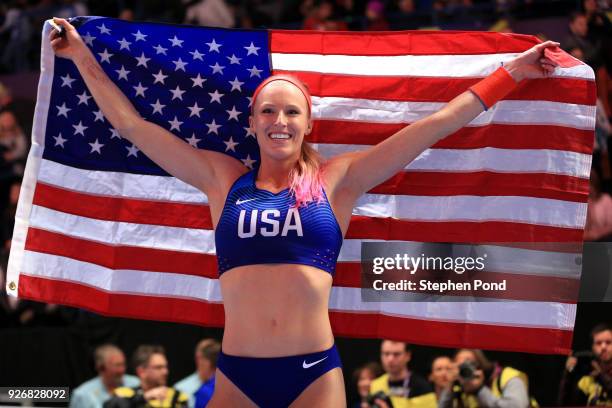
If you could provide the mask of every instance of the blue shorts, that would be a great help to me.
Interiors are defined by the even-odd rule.
[[[251,400],[260,407],[267,408],[286,408],[315,380],[329,371],[337,367],[341,367],[340,357],[335,345],[324,351],[294,356],[267,358],[245,357],[227,355],[221,352],[218,358],[217,368]]]

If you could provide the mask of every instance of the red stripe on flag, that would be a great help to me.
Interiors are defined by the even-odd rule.
[[[116,270],[137,270],[157,272],[177,273],[212,278],[218,278],[216,255],[203,254],[129,246],[117,246],[91,241],[30,227],[26,238],[25,249],[31,251],[66,257]]]
[[[61,304],[86,309],[103,315],[162,321],[168,321],[218,327],[224,326],[224,309],[222,304],[204,302],[198,300],[114,293],[104,291],[79,283],[48,279],[21,274],[19,280],[19,291],[18,296],[22,298]]]
[[[345,238],[352,238],[433,242],[476,243],[515,242],[579,242],[583,240],[583,230],[530,224],[515,222],[492,221],[478,222],[450,221],[416,221],[360,216],[353,215]]]
[[[471,172],[438,172],[416,171],[405,171],[395,175],[387,181],[372,189],[369,193],[395,195],[434,196],[468,195],[483,196],[525,196],[586,203],[589,192],[589,180],[576,177],[543,173],[496,173],[487,171]]]
[[[330,318],[334,334],[338,336],[391,339],[415,344],[428,345],[434,344],[439,347],[458,348],[474,348],[547,354],[565,354],[571,353],[572,331],[549,328],[515,327],[500,325],[491,325],[428,320],[382,315],[371,313],[354,313],[334,311],[330,311]]]
[[[478,82],[481,78],[427,77],[370,76],[364,80],[364,76],[357,76],[293,71],[273,70],[273,74],[289,74],[297,77],[308,85],[311,94],[321,97],[340,97],[395,101],[416,102],[448,102]],[[503,99],[508,100],[541,100],[575,104],[590,105],[595,104],[597,94],[595,82],[582,79],[566,78],[549,78],[545,79],[535,79],[521,82],[516,89]]]
[[[524,51],[541,42],[535,37],[529,35],[494,33],[485,33],[454,31],[429,31],[395,32],[361,33],[352,31],[342,32],[331,32],[270,30],[270,53],[300,53],[307,54],[377,56],[412,55],[468,55],[502,53],[515,53]]]
[[[513,125],[493,124],[480,127],[465,127],[436,143],[432,148],[463,149],[472,149],[490,147],[509,149],[548,149],[570,151],[578,153],[591,154],[594,141],[594,134],[592,130],[583,130],[566,127],[546,125]],[[374,145],[384,140],[406,126],[406,124],[390,124],[333,120],[315,120],[311,135],[306,139],[310,142],[317,143]],[[546,133],[546,137],[541,136]]]
[[[201,229],[212,229],[212,221],[208,205],[184,203],[176,203],[93,195],[64,189],[39,182],[37,184],[32,204],[41,206],[66,213],[102,220],[143,224]]]

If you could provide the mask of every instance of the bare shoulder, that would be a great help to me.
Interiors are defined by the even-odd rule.
[[[206,162],[210,164],[211,172],[204,191],[210,199],[219,198],[224,200],[227,193],[237,178],[250,170],[240,161],[226,154],[209,150],[200,150],[201,154]]]
[[[336,192],[342,191],[351,190],[351,182],[348,176],[351,164],[360,154],[360,152],[348,152],[333,157],[325,162],[323,176],[325,184],[329,194],[335,195]]]

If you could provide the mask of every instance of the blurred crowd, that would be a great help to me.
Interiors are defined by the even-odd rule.
[[[414,353],[407,343],[384,339],[380,344],[379,361],[369,361],[358,367],[346,381],[352,381],[356,394],[347,396],[352,408],[406,408],[501,407],[524,408],[540,406],[534,396],[529,374],[514,367],[490,360],[483,351],[475,349],[460,349],[452,355],[435,355],[431,360],[428,373],[420,373],[410,368]],[[139,345],[132,354],[130,369],[136,375],[127,375],[128,365],[123,351],[114,344],[102,344],[96,348],[93,355],[97,376],[85,382],[72,391],[70,408],[115,408],[132,407],[201,408],[206,407],[214,392],[217,362],[221,347],[217,339],[205,338],[196,345],[194,355],[195,372],[172,385],[168,383],[170,363],[163,347],[158,345]],[[557,398],[557,406],[612,405],[612,326],[600,324],[591,330],[591,350],[582,351],[567,359]]]

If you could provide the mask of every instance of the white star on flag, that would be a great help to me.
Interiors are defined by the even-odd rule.
[[[118,132],[118,131],[113,128],[110,128],[111,135],[111,139],[112,139],[116,138],[121,139],[121,137]]]
[[[255,77],[261,78],[260,73],[264,71],[259,69],[254,65],[252,68],[246,70],[250,72],[250,77],[257,76]]]
[[[187,108],[191,111],[190,116],[195,116],[200,117],[200,111],[204,110],[197,105],[197,102],[195,102],[193,106]]]
[[[156,54],[161,54],[166,55],[167,48],[165,48],[159,44],[157,46],[153,47],[156,51]]]
[[[256,160],[251,159],[249,154],[248,154],[246,159],[243,159],[241,160],[245,165],[246,166],[251,169],[253,168],[253,164],[257,162]]]
[[[154,84],[159,82],[163,85],[165,84],[164,80],[169,76],[163,74],[161,68],[158,73],[159,74],[151,74],[153,75],[155,79]]]
[[[137,66],[143,66],[146,68],[148,68],[147,63],[151,58],[147,58],[144,53],[145,52],[142,52],[140,57],[136,57],[136,59],[138,62]]]
[[[172,100],[177,99],[182,100],[182,96],[186,91],[181,90],[178,85],[177,86],[174,90],[170,90],[170,91],[172,94]]]
[[[82,37],[86,44],[87,44],[91,47],[93,47],[93,40],[97,39],[96,38],[96,37],[91,36],[89,32],[88,32]]]
[[[190,79],[194,82],[193,83],[192,87],[197,87],[195,86],[202,87],[203,89],[203,84],[206,80],[206,79],[201,77],[199,73],[198,74],[195,78],[192,78]]]
[[[101,24],[103,25],[96,27],[100,30],[101,34],[110,34],[111,32],[111,30],[106,27],[105,24]]]
[[[72,125],[75,130],[74,133],[74,135],[80,134],[85,137],[84,132],[88,127],[87,126],[83,126],[82,121],[79,121],[78,125]]]
[[[61,87],[67,86],[70,88],[72,88],[72,82],[76,81],[76,79],[71,78],[69,74],[65,74],[67,75],[63,77],[59,77],[62,79],[62,83]]]
[[[154,108],[153,113],[153,114],[158,113],[162,115],[163,115],[162,109],[166,106],[160,103],[159,99],[158,98],[155,104],[149,104]]]
[[[174,61],[172,61],[175,65],[175,71],[176,71],[180,70],[185,71],[185,67],[188,63],[187,62],[183,62],[181,58],[179,56],[179,59]]]
[[[59,105],[55,106],[58,110],[57,116],[63,116],[67,118],[67,113],[71,110],[72,110],[71,108],[67,108],[65,103],[64,102],[61,106]]]
[[[256,138],[254,133],[251,129],[250,127],[245,127],[243,128],[246,132],[246,136],[244,137],[248,137],[253,136],[251,137]]]
[[[231,57],[227,57],[230,62],[230,66],[232,64],[236,64],[240,65],[240,60],[242,59],[237,57],[233,54],[232,53]]]
[[[118,80],[125,79],[127,82],[128,78],[127,76],[131,71],[126,70],[124,66],[122,65],[120,70],[116,70],[114,71],[118,73]]]
[[[205,44],[209,46],[209,52],[215,51],[215,52],[219,53],[219,47],[223,46],[221,45],[223,44],[216,43],[215,39],[213,39],[212,42],[207,43]]]
[[[122,39],[123,40],[117,40],[117,41],[120,45],[120,50],[121,50],[125,49],[130,50],[129,46],[131,45],[131,42],[127,41],[124,36]]]
[[[195,137],[195,133],[193,133],[191,137],[186,139],[186,140],[189,144],[195,148],[199,147],[197,146],[198,142],[202,139],[199,139]]]
[[[99,142],[97,138],[96,139],[94,143],[88,143],[91,147],[92,149],[90,153],[90,154],[96,152],[99,154],[101,154],[101,148],[105,145],[100,143]]]
[[[248,51],[247,56],[252,55],[250,54],[258,55],[258,53],[257,51],[261,48],[259,47],[255,47],[253,42],[252,41],[248,47],[242,47],[244,48]]]
[[[147,36],[147,35],[141,33],[139,29],[136,33],[133,33],[131,34],[135,36],[135,41],[141,41],[139,40],[145,41]]]
[[[181,40],[176,37],[176,35],[172,38],[168,40],[172,43],[173,48],[175,46],[182,47],[182,42],[183,44],[184,40]]]
[[[67,140],[62,137],[61,133],[57,136],[52,137],[55,139],[55,145],[53,146],[58,146],[58,145],[64,148],[64,144]]]
[[[226,148],[225,150],[226,152],[230,150],[235,152],[235,147],[236,145],[237,147],[238,143],[234,142],[232,137],[230,136],[229,140],[223,142],[226,144]]]
[[[110,64],[110,57],[111,57],[115,54],[111,54],[107,52],[109,51],[105,48],[104,52],[98,54],[101,58],[101,63],[104,62],[106,62]]]
[[[93,113],[95,117],[94,122],[100,121],[104,122],[104,118],[103,114],[101,110],[96,110],[98,111],[93,111]]]
[[[132,88],[134,88],[136,92],[135,96],[140,96],[145,97],[145,91],[149,88],[147,87],[143,87],[140,81],[138,84],[139,85]]]
[[[222,125],[217,125],[214,118],[210,124],[205,124],[208,128],[208,133],[206,134],[214,133],[218,135],[218,130],[221,126]]]
[[[172,121],[168,121],[171,126],[170,131],[175,130],[177,130],[179,133],[180,131],[180,125],[184,123],[182,121],[178,121],[176,115]]]
[[[132,156],[137,157],[137,152],[138,154],[139,150],[135,145],[130,145],[132,146],[124,146],[127,148],[128,152],[127,157]]]
[[[230,110],[226,110],[226,111],[229,115],[229,119],[227,120],[231,120],[233,119],[237,121],[239,121],[238,116],[242,113],[239,111],[237,111],[235,106],[232,106],[234,107]]]
[[[214,102],[218,102],[220,105],[221,103],[221,97],[225,95],[220,93],[216,89],[213,93],[209,93],[209,94],[211,98],[211,103]]]
[[[194,60],[197,59],[203,61],[203,58],[204,54],[201,54],[196,48],[193,52],[189,52],[192,56]]]
[[[232,87],[231,91],[238,90],[236,91],[242,92],[241,86],[245,83],[240,81],[239,81],[237,77],[235,77],[233,81],[228,81],[232,86]]]
[[[217,61],[215,64],[216,65],[211,65],[210,68],[212,68],[213,71],[212,74],[219,73],[223,75],[223,68],[224,70],[225,66],[220,66]]]
[[[86,91],[83,91],[83,93],[79,95],[77,95],[77,97],[79,100],[78,105],[79,105],[83,104],[88,105],[88,100],[92,98],[92,96],[88,95]]]

